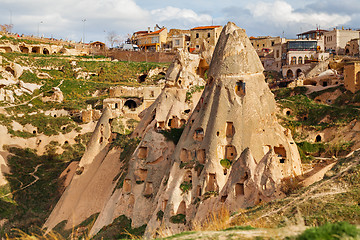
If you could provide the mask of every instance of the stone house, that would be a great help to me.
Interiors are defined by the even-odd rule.
[[[351,40],[347,43],[347,44],[345,48],[345,54],[351,56],[359,56],[360,54],[360,38],[356,38]]]
[[[334,29],[334,30],[324,33],[324,42],[325,50],[328,51],[333,51],[337,54],[345,54],[345,48],[348,42],[352,39],[360,38],[359,37],[359,35],[360,31],[356,30],[346,29]]]
[[[360,90],[360,62],[350,62],[344,66],[344,82],[345,88],[353,93],[358,92],[356,91]]]
[[[205,41],[209,44],[215,46],[222,30],[222,26],[203,26],[199,27],[191,28],[190,33],[190,49],[189,49],[191,53],[199,53],[201,44]]]
[[[272,52],[274,48],[275,45],[280,43],[284,41],[283,40],[281,37],[261,36],[259,37],[250,37],[250,41],[253,47],[254,47],[258,54],[262,52]]]
[[[164,27],[160,29],[152,32],[151,32],[149,27],[148,32],[145,33],[144,31],[137,32],[133,34],[133,39],[134,43],[138,45],[138,47],[144,50],[153,51],[159,51],[163,49],[167,41],[167,29]]]

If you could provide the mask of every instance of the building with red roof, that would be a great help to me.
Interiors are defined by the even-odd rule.
[[[190,31],[190,52],[198,53],[200,50],[201,45],[204,41],[211,45],[215,46],[222,29],[222,26],[217,25],[215,26],[201,26],[193,28]]]

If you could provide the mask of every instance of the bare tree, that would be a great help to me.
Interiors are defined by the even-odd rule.
[[[111,48],[113,48],[114,44],[119,43],[121,41],[120,37],[115,33],[117,32],[111,31],[109,33],[108,31],[107,38],[106,36],[108,42],[109,42]]]
[[[13,26],[13,24],[2,24],[4,25],[0,25],[0,32],[7,33],[11,33]]]

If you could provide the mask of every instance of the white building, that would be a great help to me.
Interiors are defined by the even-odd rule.
[[[339,29],[334,29],[334,30],[324,33],[324,42],[325,50],[329,52],[329,51],[333,51],[337,54],[345,54],[345,49],[346,45],[350,40],[354,39],[359,38],[359,33],[360,31],[348,29],[349,30]]]

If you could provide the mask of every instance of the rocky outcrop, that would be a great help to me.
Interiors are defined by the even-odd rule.
[[[62,102],[64,99],[62,91],[57,87],[53,87],[50,93],[52,94],[49,96],[44,96],[42,99],[43,102]]]
[[[298,175],[302,172],[299,154],[296,146],[292,139],[290,131],[285,129],[278,124],[275,113],[275,99],[265,82],[262,65],[244,30],[239,28],[232,23],[228,23],[221,33],[215,49],[208,74],[209,79],[201,98],[192,115],[173,154],[174,163],[171,168],[168,183],[159,190],[158,205],[152,217],[147,226],[146,236],[151,237],[158,229],[160,225],[170,228],[173,232],[185,230],[191,228],[192,223],[204,220],[210,211],[214,211],[224,205],[231,211],[250,206],[273,199],[281,195],[279,184],[282,178]],[[163,212],[163,218],[160,222],[156,214],[159,210]],[[181,223],[173,220],[185,216]]]
[[[75,173],[70,183],[47,220],[44,225],[45,228],[51,229],[64,220],[67,221],[66,228],[70,228],[79,224],[93,214],[100,212],[103,207],[103,203],[109,198],[115,185],[114,179],[119,172],[122,163],[118,160],[121,152],[120,149],[109,149],[109,144],[112,136],[111,131],[110,120],[112,117],[110,109],[106,109],[98,122],[94,132],[88,144],[87,149],[80,161]]]
[[[141,137],[141,141],[134,152],[128,152],[129,158],[128,164],[121,162],[118,155],[122,150],[109,150],[109,135],[112,130],[109,124],[110,118],[114,118],[113,110],[107,108],[100,120],[84,155],[79,164],[77,172],[74,176],[58,203],[45,224],[44,227],[50,230],[63,220],[67,221],[66,228],[76,226],[94,213],[100,213],[91,231],[92,236],[103,227],[109,224],[121,214],[131,218],[133,226],[140,226],[148,222],[156,207],[158,191],[167,177],[172,164],[171,156],[175,148],[175,143],[167,138],[165,132],[172,135],[171,130],[180,131],[190,115],[193,108],[200,96],[201,92],[192,94],[192,101],[188,101],[187,90],[180,87],[167,85],[156,99],[153,104],[140,114],[141,120],[133,134],[134,138]],[[180,70],[183,74],[178,79],[191,75],[196,78],[196,82],[205,82],[195,73],[187,73],[189,61],[180,62],[180,68],[174,68],[170,71],[177,71],[176,75],[180,75]],[[102,141],[99,132],[102,125],[105,135]],[[102,179],[103,175],[107,170],[107,179]],[[127,164],[127,168],[119,164]],[[191,55],[188,53],[180,53],[184,55]],[[89,199],[92,194],[93,199]]]

